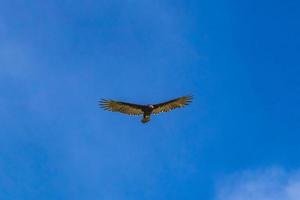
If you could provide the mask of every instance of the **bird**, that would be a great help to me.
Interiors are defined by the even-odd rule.
[[[150,121],[150,115],[153,114],[158,114],[164,112],[168,112],[176,108],[180,108],[189,105],[192,101],[193,96],[192,95],[188,95],[186,96],[182,96],[162,103],[154,104],[141,105],[139,104],[129,103],[120,101],[116,101],[111,99],[101,99],[99,102],[99,106],[103,109],[108,111],[117,112],[130,115],[143,115],[143,117],[141,121],[142,123],[146,123]]]

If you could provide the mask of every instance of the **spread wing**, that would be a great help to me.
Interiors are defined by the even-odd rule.
[[[123,102],[111,100],[101,99],[103,100],[99,101],[99,106],[105,110],[111,111],[114,112],[119,112],[130,115],[141,115],[144,113],[143,110],[143,105],[134,104]]]
[[[157,114],[163,112],[167,112],[173,110],[173,109],[183,107],[189,104],[192,100],[192,96],[184,96],[179,98],[178,98],[162,103],[153,105],[154,107],[153,111],[152,112],[153,114]]]

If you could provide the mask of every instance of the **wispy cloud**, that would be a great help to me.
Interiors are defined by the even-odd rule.
[[[222,181],[217,184],[216,193],[216,200],[300,200],[300,171],[288,172],[280,168],[271,168],[264,170],[244,171],[225,177]]]

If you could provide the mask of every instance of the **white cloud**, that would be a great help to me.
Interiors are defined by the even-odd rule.
[[[217,184],[216,190],[217,194],[215,199],[218,200],[300,200],[300,175],[299,171],[289,172],[283,170],[279,168],[272,168],[266,170],[246,171],[227,176],[222,181]]]

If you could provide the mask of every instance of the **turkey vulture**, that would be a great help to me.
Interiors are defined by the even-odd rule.
[[[100,107],[106,110],[114,112],[119,112],[130,115],[143,115],[143,117],[141,121],[143,123],[150,121],[150,115],[153,114],[158,114],[162,112],[167,112],[173,110],[173,109],[183,107],[189,104],[192,100],[192,96],[183,96],[178,98],[170,100],[166,102],[155,104],[142,105],[129,103],[118,101],[103,99],[99,102]]]

